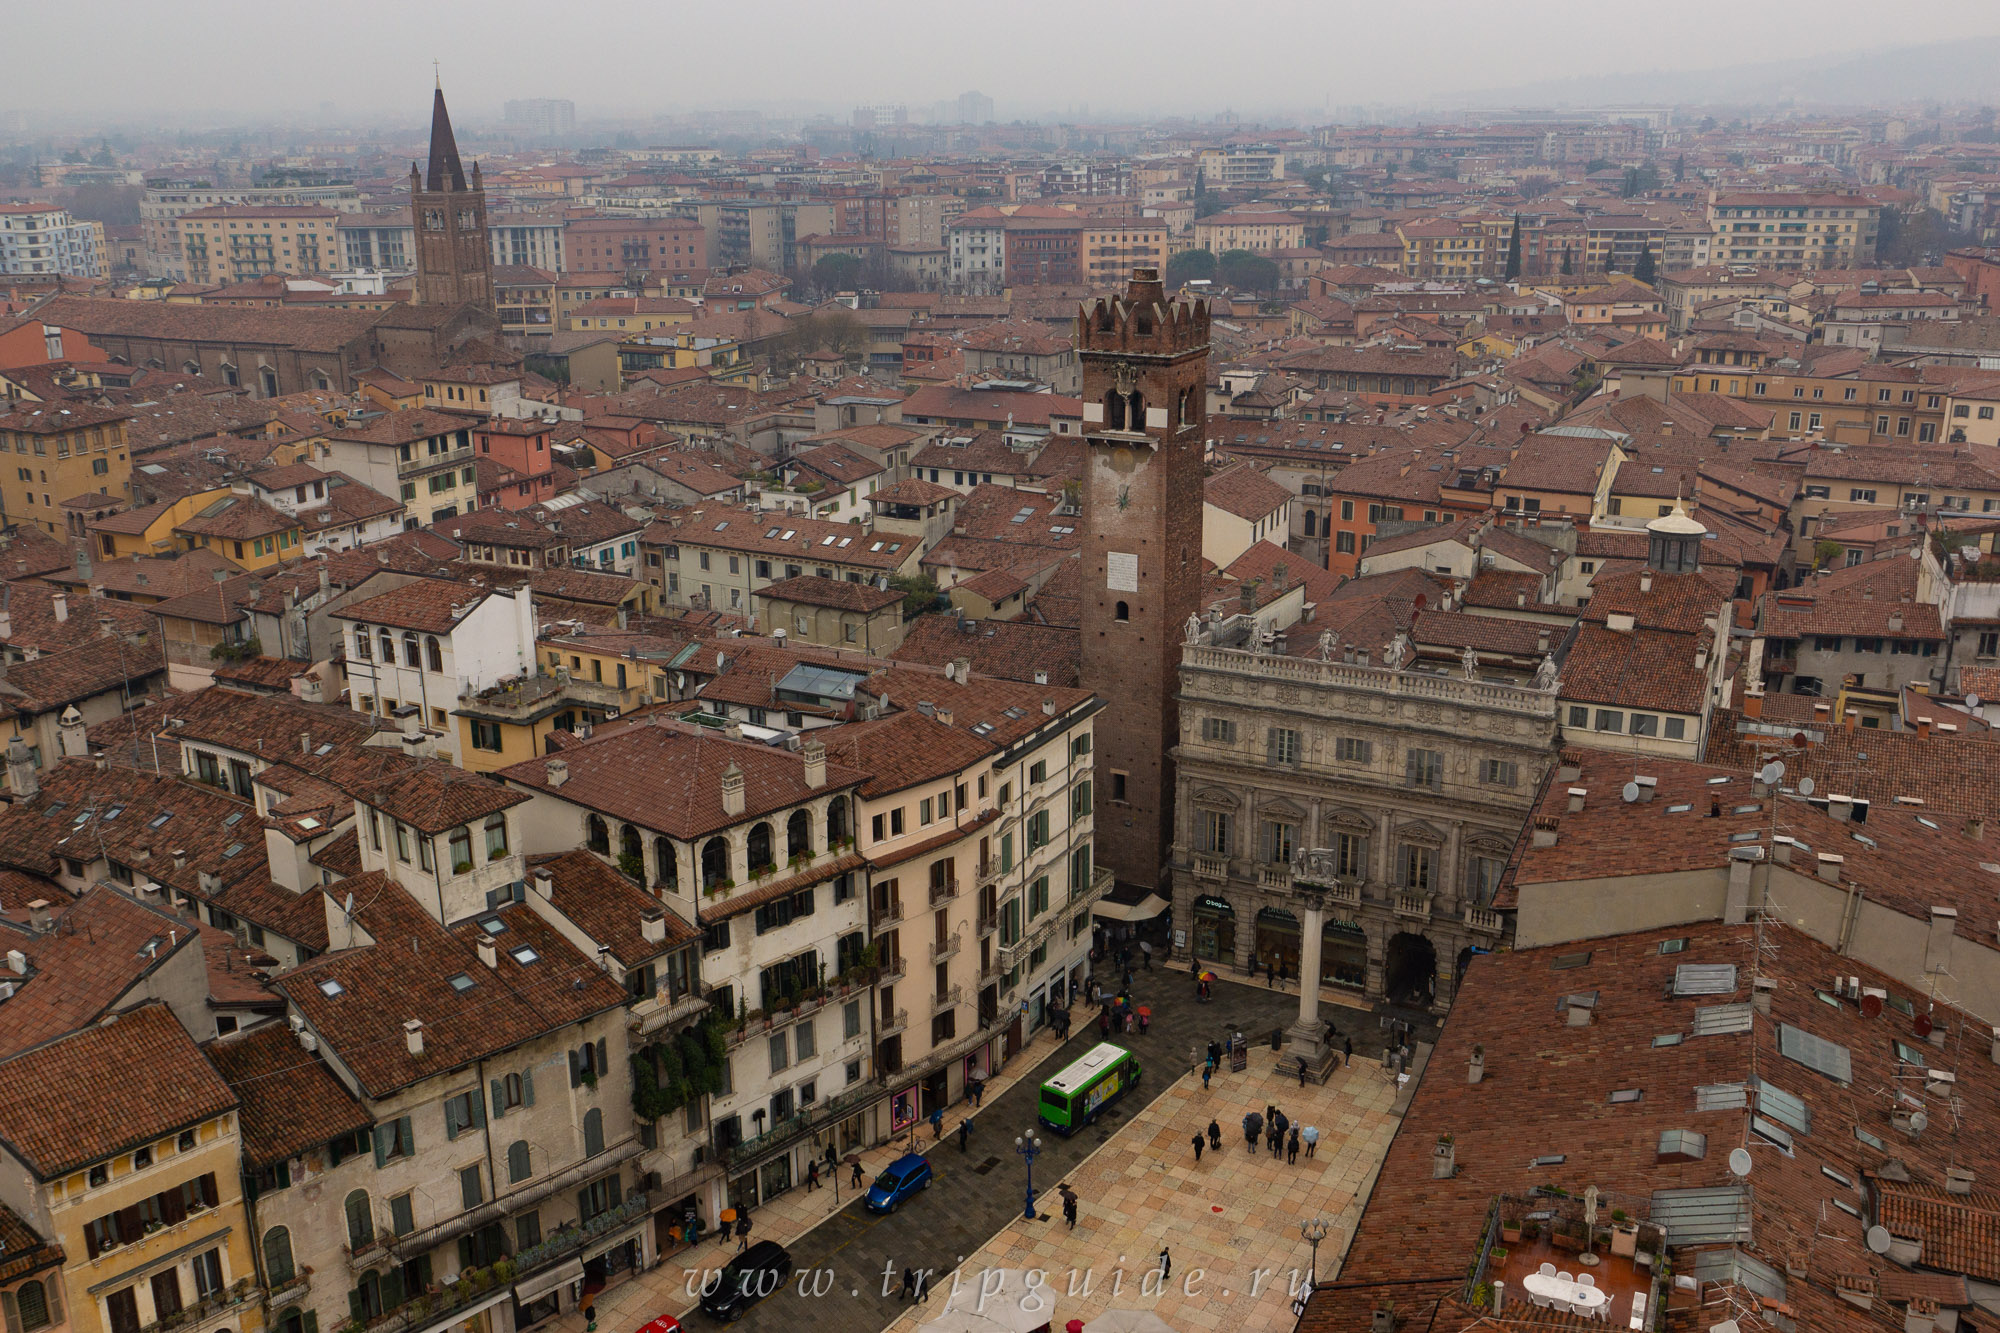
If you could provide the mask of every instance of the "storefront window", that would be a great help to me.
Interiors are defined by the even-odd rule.
[[[1298,976],[1300,935],[1300,925],[1295,915],[1284,909],[1266,907],[1259,910],[1256,919],[1255,962],[1257,966],[1275,965],[1282,971],[1294,977]]]
[[[1235,956],[1235,924],[1233,907],[1225,900],[1209,896],[1196,898],[1193,907],[1193,948],[1197,957],[1216,961],[1231,962]]]
[[[1367,974],[1367,939],[1360,926],[1352,921],[1326,920],[1322,933],[1321,975],[1322,983],[1359,989],[1365,987]]]

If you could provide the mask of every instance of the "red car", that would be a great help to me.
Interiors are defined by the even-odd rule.
[[[670,1315],[661,1315],[640,1328],[636,1333],[683,1333],[683,1325],[674,1317]]]

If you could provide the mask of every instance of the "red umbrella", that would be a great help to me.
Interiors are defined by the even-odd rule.
[[[1070,1319],[1065,1326],[1065,1333],[1083,1333],[1084,1325],[1080,1319]]]

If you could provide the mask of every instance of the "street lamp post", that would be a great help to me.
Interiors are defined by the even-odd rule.
[[[1301,1224],[1301,1236],[1308,1241],[1312,1248],[1312,1255],[1307,1286],[1310,1291],[1316,1282],[1316,1268],[1317,1246],[1329,1233],[1329,1225],[1323,1217],[1317,1216]]]
[[[1036,1216],[1032,1171],[1033,1164],[1042,1147],[1041,1141],[1031,1134],[1026,1136],[1017,1136],[1015,1142],[1017,1152],[1025,1159],[1027,1176],[1024,1213],[1025,1220],[1034,1220]]]

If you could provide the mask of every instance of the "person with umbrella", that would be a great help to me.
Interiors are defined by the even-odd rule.
[[[1142,1005],[1137,1009],[1139,1032],[1143,1035],[1148,1032],[1152,1012],[1150,1006]]]
[[[1246,1137],[1246,1143],[1249,1150],[1254,1154],[1258,1146],[1258,1141],[1265,1124],[1264,1116],[1253,1110],[1243,1117],[1242,1124]]]
[[[1305,1150],[1305,1155],[1309,1160],[1314,1156],[1320,1133],[1315,1126],[1307,1125],[1300,1131]]]

